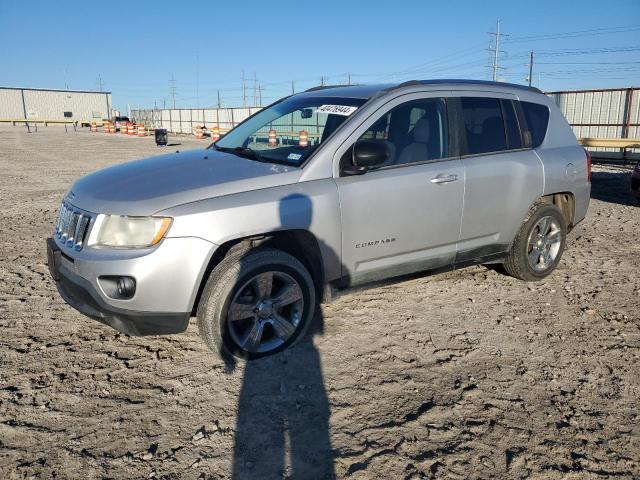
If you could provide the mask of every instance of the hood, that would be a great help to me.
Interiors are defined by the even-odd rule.
[[[265,163],[210,149],[203,149],[158,156],[117,165],[90,174],[78,180],[72,187],[67,198],[74,206],[91,212],[139,216],[149,215],[174,206],[225,195],[295,183],[301,174],[300,169],[271,163]]]

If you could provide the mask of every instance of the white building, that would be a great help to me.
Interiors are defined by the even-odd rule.
[[[92,120],[109,119],[111,115],[111,93],[86,91],[25,88],[0,87],[0,120],[19,120],[23,119],[36,120],[74,120],[80,123],[87,123]]]

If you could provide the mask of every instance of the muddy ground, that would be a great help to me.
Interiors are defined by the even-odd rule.
[[[248,365],[225,366],[200,342],[194,320],[185,334],[163,337],[129,338],[82,316],[61,301],[47,271],[44,239],[51,233],[60,198],[74,179],[97,168],[158,152],[151,139],[123,138],[85,132],[65,134],[58,126],[27,134],[22,127],[0,128],[0,478],[309,478],[590,478],[603,477],[640,478],[640,209],[627,193],[630,170],[596,167],[593,177],[593,198],[587,219],[570,234],[568,248],[556,273],[540,283],[523,283],[481,266],[435,276],[415,277],[342,293],[334,302],[322,308],[323,329],[291,351]],[[179,138],[170,149],[195,148],[205,143]]]

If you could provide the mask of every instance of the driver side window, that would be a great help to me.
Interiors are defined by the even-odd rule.
[[[393,153],[391,160],[381,166],[404,165],[449,157],[448,131],[445,98],[430,98],[411,101],[400,105],[382,115],[359,139],[373,140],[391,143]]]

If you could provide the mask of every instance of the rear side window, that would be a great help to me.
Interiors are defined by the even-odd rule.
[[[519,149],[523,147],[522,139],[518,122],[514,106],[512,100],[501,100],[505,127],[507,135],[507,141],[509,149]]]
[[[541,145],[545,137],[548,126],[549,118],[549,110],[547,106],[529,102],[521,102],[523,112],[527,126],[531,136],[532,148],[536,148]]]
[[[507,143],[501,105],[499,99],[494,98],[474,97],[461,97],[461,103],[467,141],[467,154],[477,154],[507,150]]]

